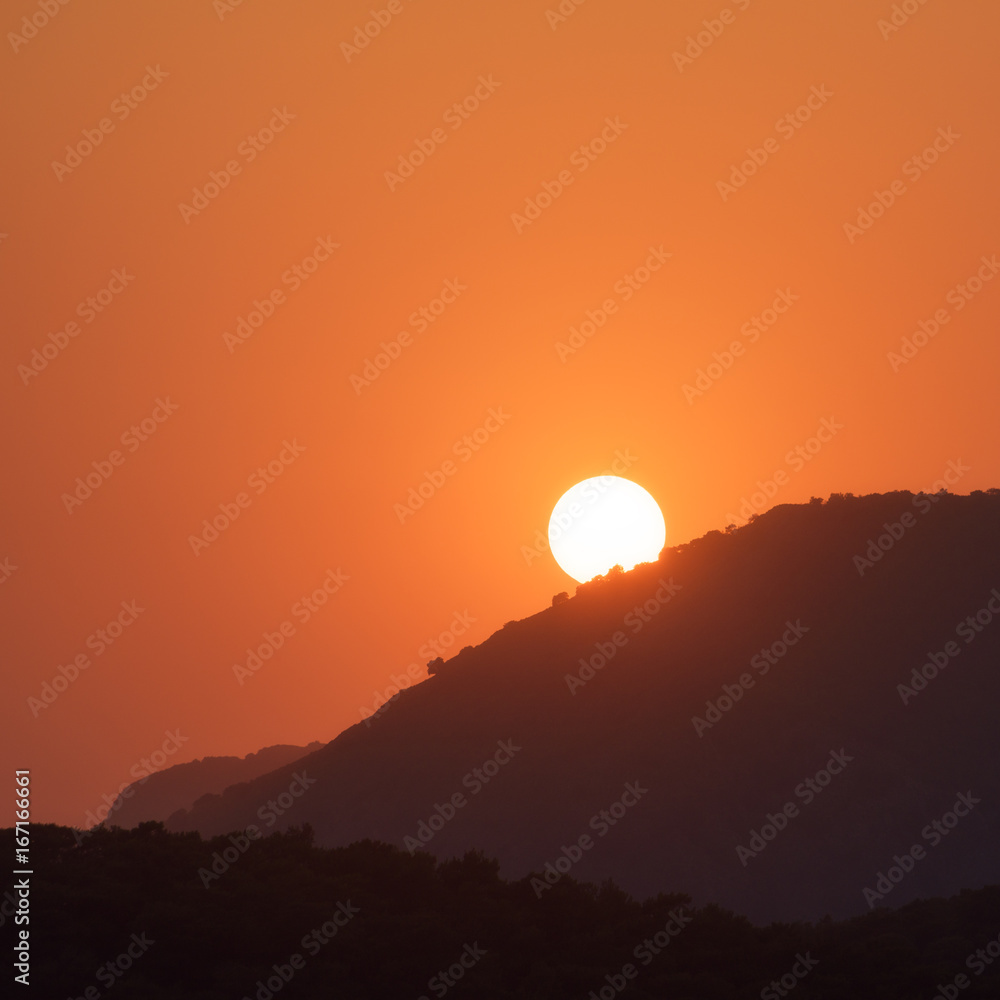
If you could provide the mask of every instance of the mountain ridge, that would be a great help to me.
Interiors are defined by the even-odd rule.
[[[659,560],[579,586],[575,596],[506,626],[444,663],[433,677],[402,692],[383,714],[349,728],[314,753],[171,815],[167,827],[213,835],[263,823],[263,832],[309,822],[325,847],[371,838],[451,856],[476,848],[498,858],[506,875],[556,871],[592,880],[612,877],[628,892],[680,891],[767,921],[864,912],[874,891],[886,905],[998,881],[1000,866],[988,846],[996,828],[1000,788],[990,766],[999,748],[990,713],[1000,691],[994,663],[1000,631],[984,626],[916,697],[902,702],[897,688],[953,637],[956,625],[985,608],[1000,580],[1000,490],[964,496],[899,492],[777,506],[742,526],[664,550]],[[949,815],[962,794],[981,800],[933,846],[920,832]],[[885,882],[914,845],[927,852],[896,881]],[[501,763],[494,756],[503,742],[519,748]],[[630,805],[622,801],[630,785],[647,790]]]
[[[133,827],[144,821],[164,821],[172,814],[191,807],[203,795],[217,793],[232,785],[251,780],[315,751],[323,744],[318,740],[306,746],[276,744],[242,756],[207,756],[153,771],[124,788],[111,804],[108,817],[118,826]]]

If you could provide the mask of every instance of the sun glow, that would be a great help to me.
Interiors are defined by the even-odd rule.
[[[582,481],[564,493],[553,509],[548,528],[550,549],[560,567],[579,582],[587,581],[619,564],[627,571],[640,562],[656,561],[666,539],[665,520],[655,500],[644,488],[629,480],[615,476],[601,476]]]

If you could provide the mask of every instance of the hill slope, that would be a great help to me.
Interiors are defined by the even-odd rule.
[[[323,746],[317,741],[305,746],[277,745],[249,754],[242,758],[233,756],[208,757],[176,765],[153,773],[129,785],[116,799],[111,809],[109,822],[127,828],[145,821],[164,821],[173,813],[190,807],[203,795],[220,792],[231,785],[252,780],[275,769],[294,762]]]
[[[996,710],[1000,688],[1000,493],[926,496],[902,492],[777,507],[742,528],[663,551],[660,562],[581,587],[575,598],[507,626],[398,698],[381,716],[355,726],[309,757],[197,803],[167,825],[211,835],[255,825],[264,833],[309,821],[321,845],[336,846],[369,837],[449,857],[475,847],[499,859],[504,876],[546,871],[549,884],[566,872],[589,881],[609,877],[637,896],[673,890],[762,920],[842,916],[1000,881],[1000,857],[995,849],[1000,788]],[[900,688],[931,654],[946,665],[912,697]]]

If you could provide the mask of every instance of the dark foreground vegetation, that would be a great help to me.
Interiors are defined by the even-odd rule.
[[[933,1000],[944,997],[1000,998],[1000,886],[837,921],[761,926],[714,906],[693,906],[684,895],[662,895],[638,903],[608,882],[599,887],[563,877],[539,893],[540,880],[501,880],[496,863],[475,852],[447,863],[368,840],[337,849],[316,848],[309,828],[295,829],[252,842],[237,835],[204,840],[196,833],[169,833],[157,822],[133,830],[99,829],[82,837],[67,827],[33,826],[31,916],[32,988],[24,996],[123,1000],[349,998],[404,1000],[445,996],[486,1000],[505,998],[636,1000],[655,998],[822,998],[826,1000]],[[3,906],[3,924],[11,931],[10,905]]]

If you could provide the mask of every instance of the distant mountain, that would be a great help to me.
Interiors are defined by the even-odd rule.
[[[177,765],[155,772],[129,785],[116,799],[110,810],[107,824],[129,828],[146,821],[166,821],[173,813],[190,808],[203,795],[221,792],[231,785],[249,781],[276,769],[293,763],[324,745],[315,740],[307,746],[277,745],[265,748],[241,758],[232,756],[208,757]]]
[[[963,496],[900,492],[776,507],[745,525],[664,550],[659,561],[580,586],[576,596],[502,629],[440,666],[436,674],[309,756],[201,801],[168,821],[169,828],[213,835],[249,828],[250,836],[309,822],[325,847],[372,838],[450,858],[475,847],[498,859],[506,878],[537,872],[534,889],[541,896],[565,874],[592,881],[609,877],[638,897],[662,891],[690,893],[698,905],[714,901],[759,921],[842,916],[999,882],[1000,754],[1000,490]]]

